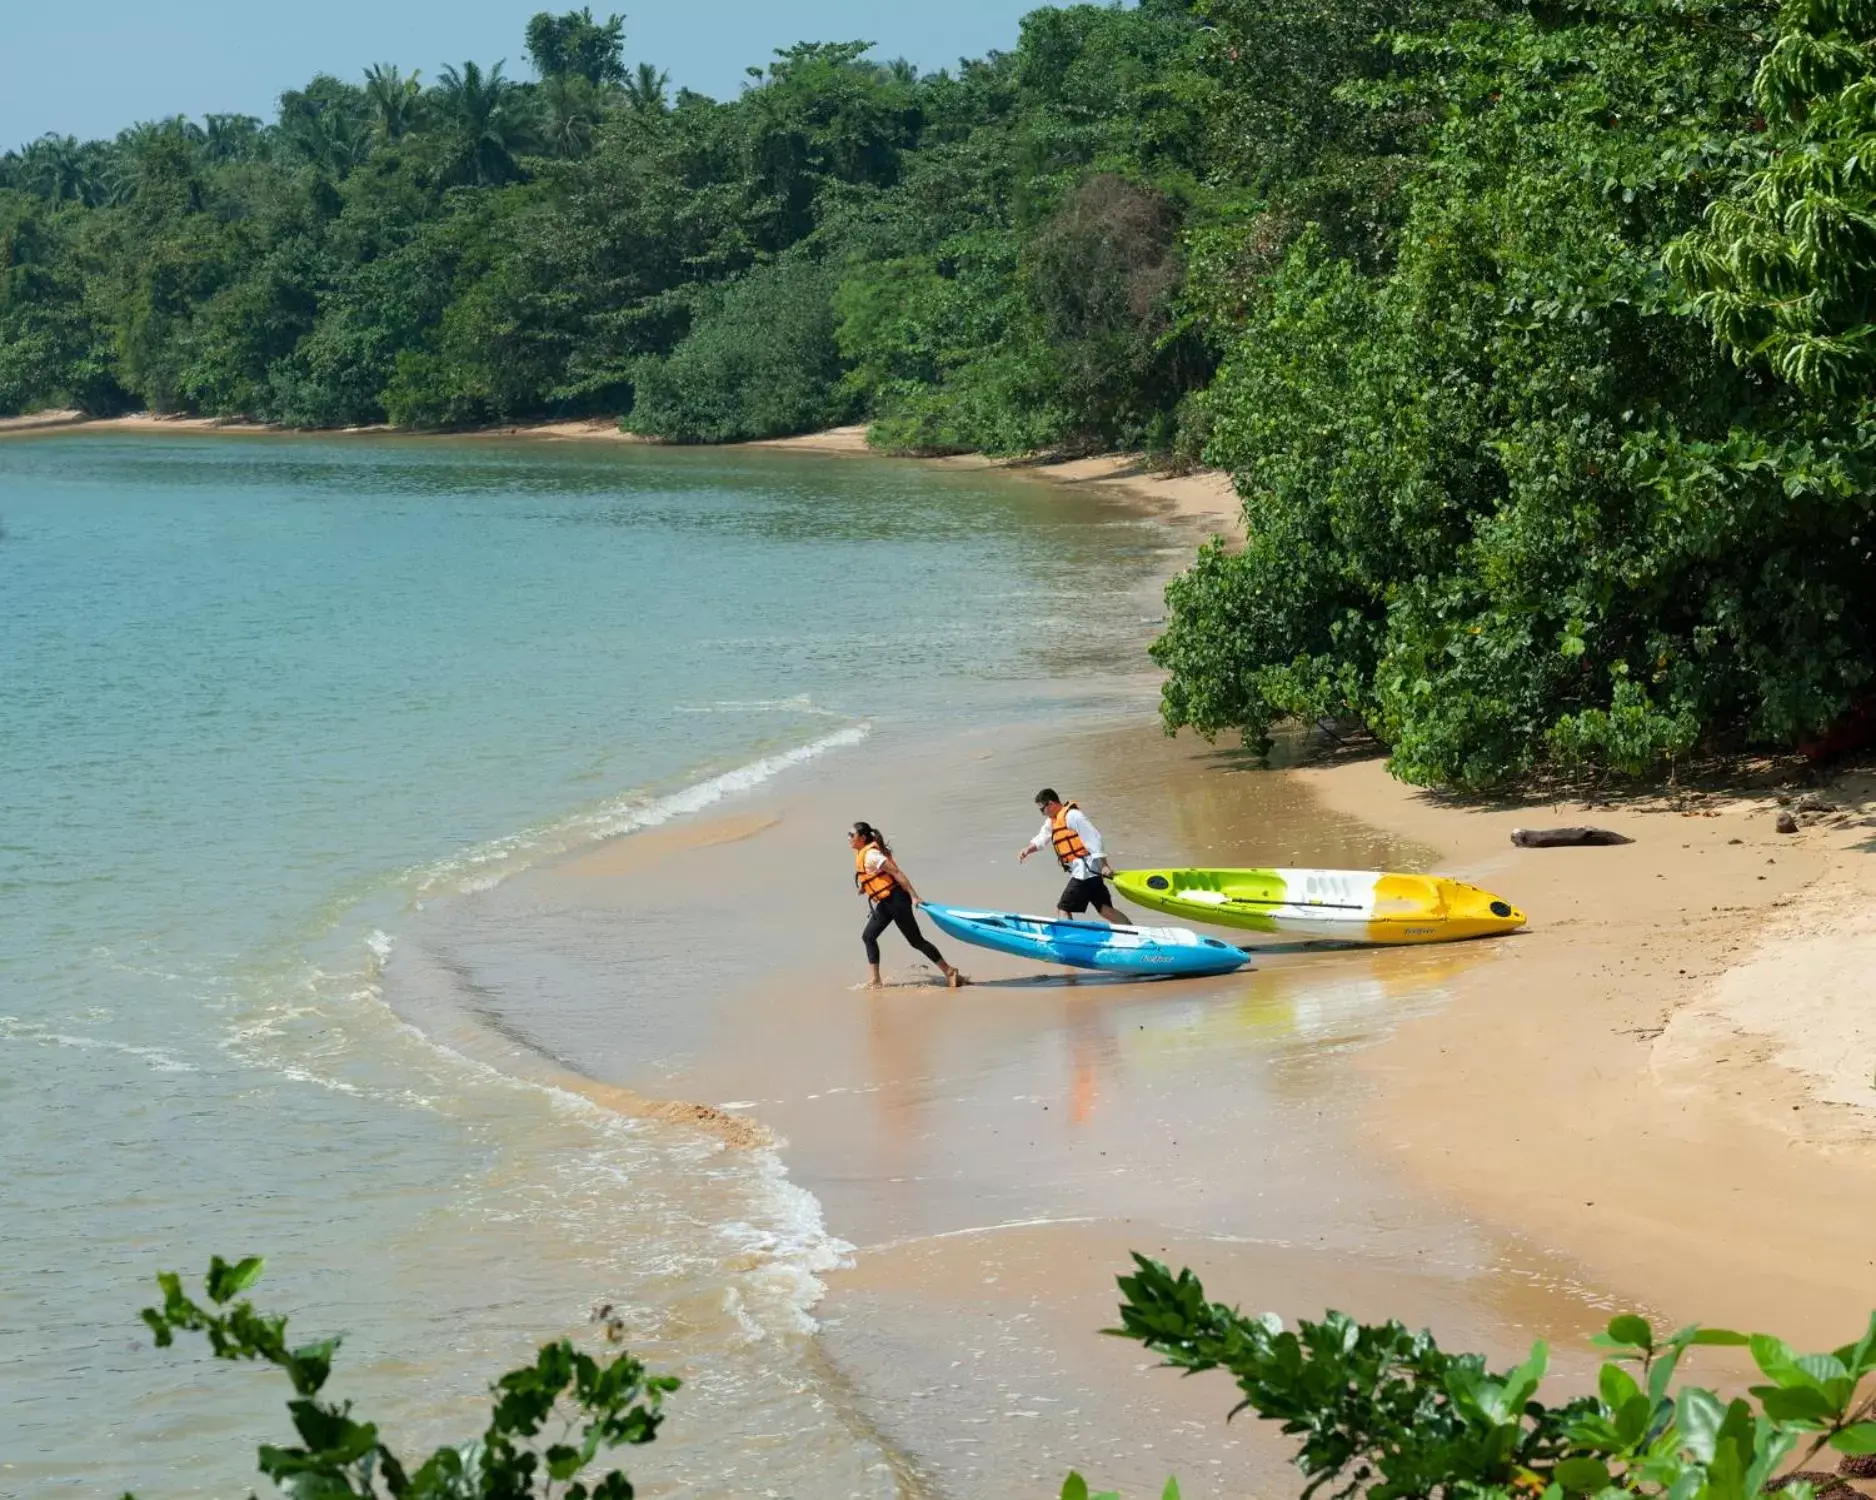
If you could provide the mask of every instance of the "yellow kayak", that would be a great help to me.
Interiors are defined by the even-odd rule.
[[[1174,916],[1261,933],[1274,943],[1326,943],[1380,945],[1444,942],[1512,932],[1526,923],[1523,912],[1502,898],[1461,881],[1439,876],[1337,870],[1272,868],[1268,869],[1168,869],[1118,872],[1112,879],[1122,898]]]

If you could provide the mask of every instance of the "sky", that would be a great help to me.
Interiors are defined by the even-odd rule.
[[[446,62],[507,60],[508,77],[531,78],[522,37],[528,16],[539,10],[576,8],[567,0],[318,0],[314,4],[245,0],[0,0],[0,152],[48,132],[86,137],[110,136],[135,121],[179,114],[244,113],[271,119],[277,95],[324,71],[352,80],[374,61],[419,68],[428,82]],[[724,98],[737,92],[747,66],[767,63],[774,49],[801,40],[872,40],[882,60],[904,55],[928,70],[1014,44],[1019,18],[1044,0],[685,0],[630,9],[619,0],[590,5],[600,19],[617,9],[626,14],[626,61],[648,60],[669,71],[672,83]]]

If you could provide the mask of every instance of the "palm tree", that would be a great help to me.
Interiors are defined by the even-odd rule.
[[[372,138],[369,125],[362,119],[333,108],[295,116],[282,132],[284,139],[309,163],[342,178],[369,156]]]
[[[415,124],[421,105],[420,70],[404,76],[395,65],[377,64],[367,69],[365,75],[365,97],[374,119],[374,128],[380,137],[389,141],[400,140]]]
[[[165,120],[140,122],[119,132],[110,150],[105,169],[105,195],[112,204],[142,203],[159,213],[197,212],[202,206],[202,186],[198,175],[205,138],[203,130],[179,115]]]
[[[263,132],[262,121],[254,116],[231,114],[209,114],[204,117],[203,148],[209,160],[216,163],[252,160],[260,154]]]
[[[439,117],[457,137],[461,167],[470,181],[479,186],[498,184],[517,175],[516,155],[527,148],[532,132],[525,97],[518,86],[502,77],[503,61],[496,62],[485,75],[474,61],[466,61],[461,68],[444,67],[435,94]]]
[[[19,155],[16,180],[26,189],[56,204],[68,200],[84,203],[95,201],[101,187],[95,180],[89,155],[75,137],[48,133],[27,145]]]
[[[580,74],[558,74],[550,76],[535,88],[538,122],[544,148],[553,156],[572,159],[586,155],[591,149],[603,109],[599,90]]]
[[[645,115],[664,115],[668,110],[666,94],[669,75],[648,62],[641,61],[637,65],[635,74],[626,78],[623,87],[628,103],[634,112]]]

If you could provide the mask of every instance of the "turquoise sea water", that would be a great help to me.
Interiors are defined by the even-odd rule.
[[[284,1439],[273,1381],[149,1346],[135,1319],[158,1268],[199,1269],[212,1251],[271,1255],[266,1297],[317,1334],[347,1328],[347,1389],[425,1442],[469,1432],[484,1380],[540,1338],[580,1325],[594,1301],[619,1302],[633,1342],[687,1372],[700,1436],[660,1441],[655,1478],[684,1492],[890,1493],[892,1463],[809,1377],[813,1349],[791,1338],[836,1247],[770,1154],[729,1153],[675,1128],[628,1120],[454,1056],[386,1010],[375,977],[410,911],[598,838],[679,817],[877,735],[1006,714],[1049,678],[1059,700],[1097,699],[1138,663],[1121,648],[1164,539],[1128,513],[1007,479],[855,460],[520,443],[67,434],[0,443],[0,1263],[0,1494],[245,1495],[254,1441]]]

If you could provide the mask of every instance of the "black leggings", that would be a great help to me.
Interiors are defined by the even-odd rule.
[[[924,937],[917,921],[911,898],[903,888],[895,887],[886,897],[874,905],[861,935],[868,963],[877,966],[881,957],[878,939],[888,926],[895,925],[911,946],[942,969],[946,964],[938,949]]]

